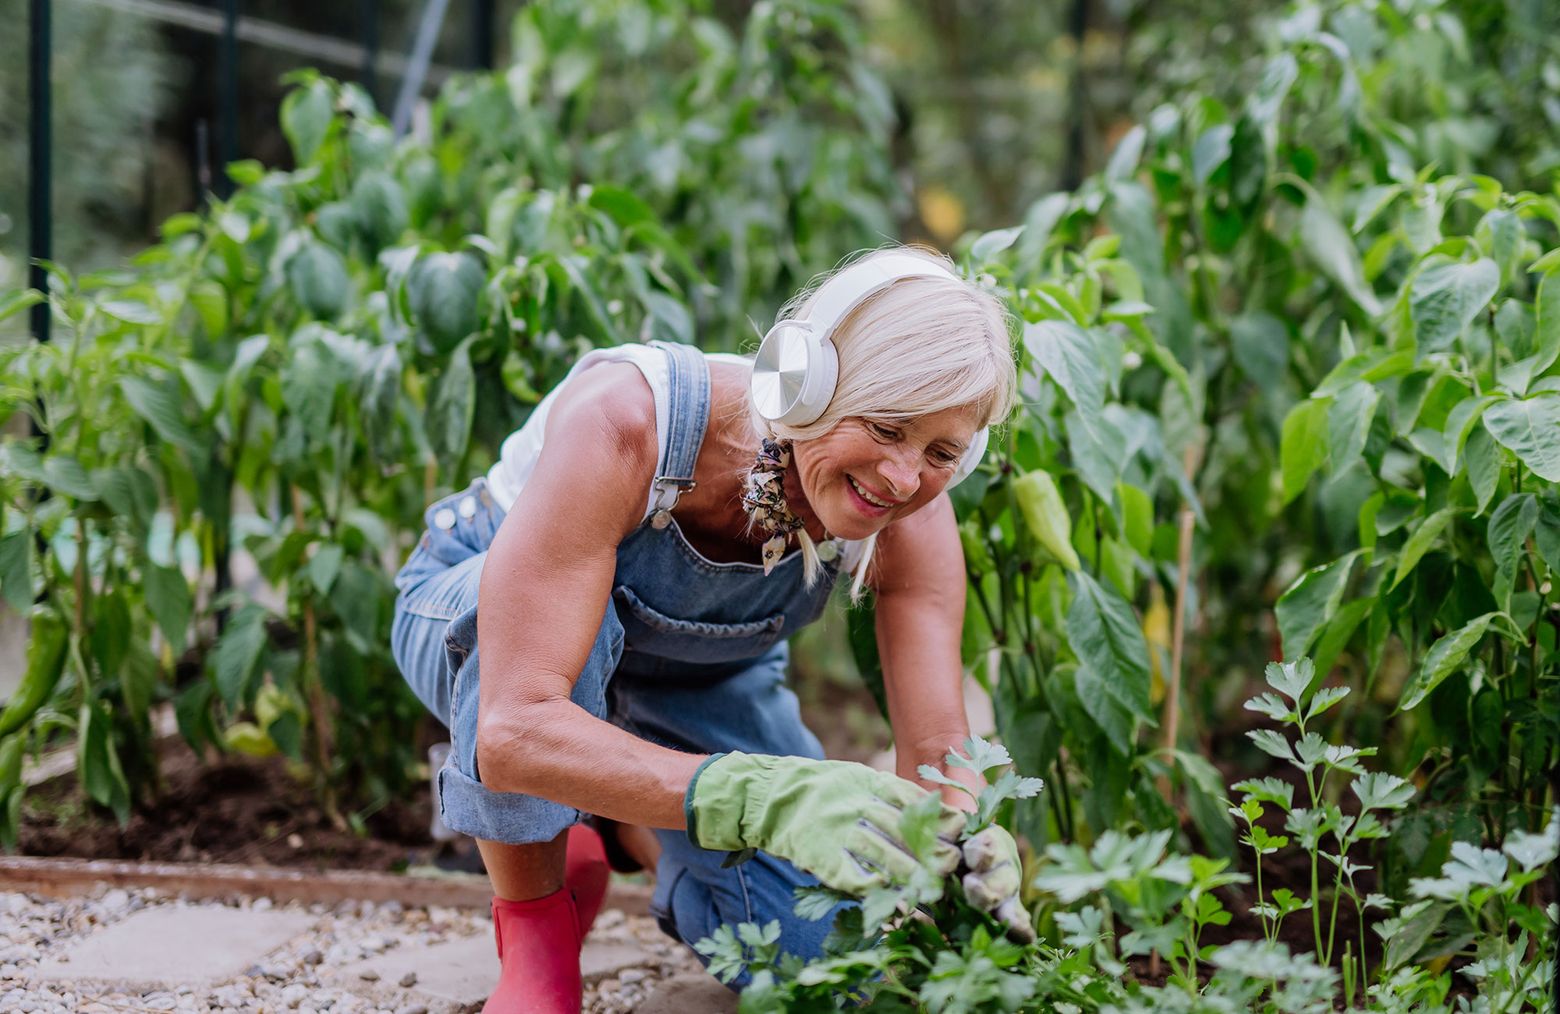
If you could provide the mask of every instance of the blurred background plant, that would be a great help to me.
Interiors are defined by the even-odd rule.
[[[539,398],[590,346],[665,337],[723,350],[749,346],[785,297],[848,251],[900,239],[942,244],[1019,315],[1024,404],[976,477],[955,491],[970,578],[964,658],[1019,769],[1049,786],[999,815],[1026,841],[1031,873],[1110,834],[1156,832],[1175,847],[1239,863],[1229,784],[1267,775],[1277,757],[1238,732],[1270,729],[1275,717],[1242,708],[1266,662],[1312,657],[1316,681],[1355,691],[1317,723],[1319,735],[1379,750],[1378,768],[1415,784],[1415,807],[1386,817],[1395,834],[1357,846],[1374,868],[1360,883],[1321,889],[1330,910],[1359,918],[1372,891],[1401,900],[1465,846],[1496,845],[1544,827],[1560,757],[1554,570],[1560,569],[1560,200],[1558,11],[1540,3],[1309,0],[1217,10],[1176,3],[938,4],[929,1],[559,2],[498,8],[509,29],[482,44],[470,6],[440,37],[429,92],[400,135],[387,115],[389,81],[329,77],[247,62],[239,160],[201,187],[213,147],[210,108],[200,150],[182,159],[201,204],[168,217],[129,262],[146,205],[77,250],[64,225],[49,293],[55,340],[0,345],[0,414],[16,420],[0,444],[0,595],[39,630],[0,723],[0,837],[12,841],[25,812],[19,756],[73,744],[83,793],[122,820],[158,792],[151,712],[169,706],[194,747],[288,757],[338,824],[355,827],[417,777],[420,711],[388,659],[391,575],[420,531],[423,506],[482,470]],[[866,608],[805,633],[796,660],[804,697],[833,702],[880,689]],[[137,116],[169,115],[160,84],[209,74],[147,54]],[[60,162],[56,216],[87,214],[63,196],[73,165],[179,166],[181,159],[114,161],[88,147]],[[21,335],[36,292],[0,293],[0,326]],[[1029,899],[1054,942],[1068,912],[1039,892]],[[1407,961],[1458,951],[1428,929]],[[340,11],[298,17],[311,32],[342,31]],[[14,218],[1,239],[14,266],[24,231]],[[381,12],[410,34],[411,6]]]

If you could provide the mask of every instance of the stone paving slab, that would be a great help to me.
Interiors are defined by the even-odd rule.
[[[214,984],[239,975],[268,953],[308,930],[316,920],[309,912],[278,910],[260,911],[211,906],[165,906],[142,910],[77,942],[56,957],[41,962],[32,974],[45,982],[89,979],[148,985],[177,984]]]
[[[636,1009],[637,1014],[730,1014],[738,1009],[738,996],[709,975],[679,975],[662,981]]]
[[[497,985],[500,967],[491,935],[481,935],[452,940],[428,947],[397,946],[371,958],[344,966],[330,974],[342,987],[361,987],[364,982],[400,987],[427,999],[458,1005],[480,1004]],[[583,983],[590,985],[628,969],[658,963],[659,958],[641,948],[628,943],[588,940],[581,954],[581,971]]]
[[[457,1006],[482,1003],[497,983],[499,967],[492,939],[486,936],[472,936],[452,940],[426,947],[405,948],[397,947],[384,954],[344,966],[330,973],[328,977],[345,988],[361,988],[365,982],[381,983],[388,987],[396,987],[413,975],[407,990],[425,997]]]

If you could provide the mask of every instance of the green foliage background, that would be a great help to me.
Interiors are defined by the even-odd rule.
[[[1417,787],[1415,808],[1390,807],[1391,836],[1363,836],[1393,919],[1424,917],[1399,961],[1438,981],[1424,962],[1459,951],[1502,962],[1529,943],[1461,934],[1454,905],[1409,911],[1409,889],[1469,848],[1538,836],[1554,803],[1560,739],[1555,571],[1560,568],[1560,216],[1554,143],[1560,63],[1542,6],[1329,1],[1240,16],[1199,35],[1127,6],[1129,67],[1164,59],[1129,92],[1137,123],[1119,132],[1101,171],[1031,201],[1006,227],[961,235],[955,249],[971,277],[1003,294],[1020,317],[1024,404],[976,477],[955,491],[970,578],[965,660],[993,697],[999,732],[1020,771],[1046,777],[1047,792],[1004,808],[1040,873],[1142,832],[1145,877],[1169,842],[1216,857],[1199,869],[1211,893],[1238,849],[1225,771],[1261,773],[1277,750],[1227,734],[1264,663],[1311,658],[1314,679],[1288,696],[1325,695],[1327,736],[1377,749],[1381,768]],[[896,105],[852,7],[827,0],[757,3],[736,34],[695,5],[578,2],[529,6],[514,22],[512,67],[450,80],[433,106],[425,134],[397,141],[361,89],[301,71],[278,114],[296,167],[233,165],[234,197],[166,223],[162,241],[112,273],[51,275],[57,342],[0,349],[0,415],[25,412],[49,438],[0,441],[0,595],[61,637],[35,637],[24,688],[0,715],[0,832],[13,836],[21,805],[20,755],[73,735],[84,792],[123,819],[154,785],[148,712],[169,699],[190,742],[293,757],[343,821],[406,786],[419,710],[387,656],[393,574],[433,497],[464,484],[585,348],[660,337],[731,349],[754,337],[782,299],[849,250],[881,244],[915,208],[892,160]],[[253,554],[280,607],[223,587],[216,568],[235,545]],[[1075,897],[1036,890],[1029,899],[1056,941],[1079,916]],[[862,676],[876,678],[869,613],[852,615]],[[1150,947],[1176,961],[1196,993],[1198,948]],[[1365,904],[1342,880],[1312,900]],[[19,290],[0,296],[0,318],[41,297]],[[1125,956],[1108,932],[1079,952]],[[996,989],[1003,1010],[1028,999]]]

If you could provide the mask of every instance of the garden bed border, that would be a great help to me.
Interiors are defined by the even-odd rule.
[[[290,901],[336,903],[345,901],[396,902],[408,906],[439,906],[487,910],[493,894],[487,877],[469,874],[405,875],[366,871],[318,871],[226,864],[200,864],[19,856],[0,856],[0,890],[58,898],[88,895],[102,885],[127,889],[151,888],[191,899],[224,899],[238,897],[265,897],[282,904]],[[613,881],[603,905],[631,915],[648,915],[651,889],[642,885]]]

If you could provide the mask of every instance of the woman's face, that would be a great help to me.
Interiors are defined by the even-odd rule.
[[[894,520],[912,513],[943,492],[981,422],[976,409],[972,406],[941,411],[902,422],[864,417],[847,417],[825,436],[793,443],[793,458],[804,495],[817,518],[833,536],[859,540],[881,530]]]

